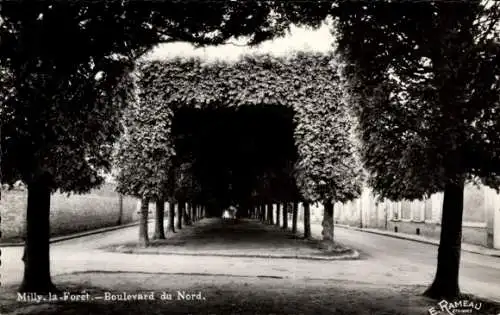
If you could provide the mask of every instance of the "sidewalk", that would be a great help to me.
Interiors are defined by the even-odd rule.
[[[81,232],[64,235],[61,236],[51,237],[49,243],[55,243],[63,241],[77,238],[95,234],[104,233],[137,225],[140,223],[137,221],[125,224],[97,229]],[[24,246],[24,242],[6,242],[4,243],[0,242],[0,248],[5,247],[11,247]],[[148,220],[151,222],[153,220]]]
[[[337,224],[334,226],[343,228],[386,236],[414,241],[422,243],[430,244],[438,246],[440,241],[430,237],[413,235],[402,233],[397,233],[378,229],[368,228],[364,228],[354,227],[346,225]],[[463,251],[484,255],[496,257],[500,257],[500,250],[496,249],[492,249],[477,245],[462,243],[461,247]]]

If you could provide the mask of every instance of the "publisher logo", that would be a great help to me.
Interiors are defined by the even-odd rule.
[[[428,311],[430,315],[438,315],[447,314],[451,315],[468,314],[476,314],[482,308],[482,303],[463,299],[465,300],[460,300],[452,302],[445,300],[440,301],[437,306],[431,307]]]

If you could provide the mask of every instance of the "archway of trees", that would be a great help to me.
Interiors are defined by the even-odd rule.
[[[204,109],[182,108],[175,110],[172,122],[172,134],[177,158],[181,161],[193,161],[193,174],[200,182],[202,199],[219,203],[207,206],[207,216],[221,216],[223,208],[233,205],[239,205],[241,215],[248,216],[259,196],[263,196],[259,181],[264,175],[272,175],[273,179],[269,188],[275,202],[297,199],[297,189],[289,165],[295,164],[297,153],[293,139],[293,109],[281,106],[242,106],[235,108],[208,108]]]
[[[138,96],[126,113],[126,131],[121,141],[117,156],[119,188],[121,192],[139,197],[146,203],[150,200],[173,200],[182,204],[191,199],[202,200],[210,215],[219,215],[223,207],[235,202],[242,202],[254,210],[276,203],[293,202],[321,202],[325,204],[325,241],[331,241],[333,236],[333,204],[337,201],[343,202],[356,198],[361,192],[362,174],[352,136],[352,122],[345,104],[335,60],[332,55],[300,53],[290,57],[247,56],[235,63],[218,62],[205,64],[197,59],[184,60],[150,61],[139,65],[137,86]],[[147,225],[143,224],[142,239],[147,239]],[[191,165],[181,173],[181,165]],[[178,178],[191,178],[187,182]]]
[[[326,15],[329,4],[285,3],[278,1],[259,3],[226,1],[189,3],[174,1],[139,2],[135,1],[96,1],[74,2],[46,1],[42,2],[12,1],[0,4],[0,107],[2,159],[1,164],[1,182],[9,184],[21,179],[28,187],[28,193],[25,273],[20,291],[44,293],[55,290],[50,277],[49,233],[50,229],[50,194],[56,190],[69,193],[85,193],[103,182],[102,171],[110,171],[113,145],[121,132],[121,114],[129,92],[127,74],[137,58],[159,43],[184,41],[199,45],[219,45],[234,37],[246,39],[250,46],[283,34],[292,22],[318,26]]]
[[[160,42],[186,41],[199,45],[220,44],[233,37],[246,36],[249,44],[255,44],[282,34],[290,23],[317,25],[329,15],[335,18],[340,50],[350,65],[353,101],[360,123],[364,148],[363,161],[369,172],[376,192],[394,199],[417,198],[434,191],[444,189],[447,196],[443,212],[443,225],[436,279],[428,295],[434,297],[450,297],[458,294],[463,183],[465,178],[478,177],[493,187],[498,187],[498,149],[499,31],[500,5],[495,1],[437,2],[407,2],[379,1],[373,2],[333,1],[268,1],[264,2],[228,1],[186,3],[174,1],[141,2],[129,1],[44,2],[10,1],[0,5],[0,52],[1,56],[0,85],[2,136],[2,183],[11,183],[20,179],[28,185],[27,229],[25,275],[21,291],[46,292],[54,289],[50,279],[49,246],[49,224],[50,194],[55,190],[82,193],[101,183],[100,170],[110,170],[111,149],[120,132],[121,110],[128,104],[129,80],[123,80],[138,56]],[[200,98],[187,80],[206,76],[201,72],[184,81],[173,71],[169,71],[176,85],[162,83],[170,89],[141,97],[141,105],[133,104],[126,115],[127,132],[121,146],[135,146],[144,160],[130,154],[123,159],[123,192],[157,199],[184,195],[186,190],[168,191],[173,186],[165,180],[175,161],[169,135],[156,132],[154,128],[170,130],[169,110],[153,113],[147,103],[159,97],[166,103],[177,102],[190,106],[211,104],[217,99],[233,104],[254,103],[255,94],[260,100],[277,95],[260,95],[259,91],[270,91],[264,84],[249,93],[248,89],[231,89],[233,96],[217,88],[212,77],[198,86],[203,92]],[[301,96],[300,101],[308,114],[321,118],[297,125],[295,140],[310,137],[307,141],[296,142],[299,158],[294,168],[294,175],[301,197],[309,201],[318,200],[325,187],[333,187],[334,181],[321,181],[322,172],[313,171],[325,155],[339,157],[335,143],[321,137],[328,133],[316,131],[329,126],[343,126],[334,121],[323,120],[325,107],[310,105],[314,102]],[[293,80],[282,85],[276,104],[286,100],[301,116]],[[319,68],[302,68],[301,75],[311,70],[298,89],[305,95]],[[332,99],[331,93],[324,93],[324,99]],[[147,181],[132,181],[133,178],[147,178]],[[336,161],[334,169],[343,169]],[[185,162],[179,169],[190,168]],[[407,95],[403,100],[393,96]]]

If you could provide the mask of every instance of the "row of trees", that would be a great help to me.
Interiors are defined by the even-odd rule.
[[[280,1],[250,2],[219,1],[215,2],[183,2],[166,0],[145,2],[127,1],[95,1],[73,2],[49,1],[40,2],[22,1],[9,1],[0,3],[0,74],[1,136],[2,158],[1,163],[2,183],[11,183],[21,179],[28,187],[27,226],[25,272],[20,291],[45,293],[56,290],[50,278],[49,229],[50,193],[58,189],[67,192],[84,193],[101,182],[100,170],[110,170],[113,146],[122,131],[120,121],[123,107],[130,102],[119,101],[130,97],[128,74],[136,59],[157,44],[163,42],[185,41],[199,45],[220,44],[233,37],[246,37],[249,44],[257,44],[284,32],[289,24],[302,16],[298,7],[307,9],[307,5],[287,4]],[[311,24],[319,24],[323,18],[309,18]]]
[[[247,56],[234,63],[219,62],[204,64],[198,59],[158,61],[147,61],[140,64],[137,83],[138,98],[129,108],[125,121],[126,126],[118,154],[118,166],[121,171],[118,178],[120,192],[139,196],[143,198],[164,199],[171,190],[172,173],[167,169],[176,169],[175,163],[183,158],[174,149],[175,136],[172,132],[173,115],[181,108],[194,108],[258,106],[277,105],[292,108],[294,125],[293,137],[297,152],[296,163],[285,163],[281,169],[267,169],[261,174],[253,174],[259,178],[254,188],[255,202],[266,204],[282,201],[307,203],[320,202],[325,203],[324,241],[333,241],[333,206],[336,201],[345,202],[360,196],[362,181],[362,170],[353,139],[353,120],[348,111],[348,107],[340,81],[339,65],[332,55],[298,53],[284,58],[275,58],[265,55]],[[199,156],[193,156],[192,160],[195,166]]]
[[[297,232],[298,213],[299,203],[297,202],[287,202],[285,203],[276,203],[276,210],[277,216],[275,221],[273,217],[274,210],[273,209],[274,205],[272,203],[266,205],[264,204],[254,207],[252,213],[252,218],[259,219],[262,223],[274,224],[277,226],[282,226],[283,230],[287,230],[289,226],[288,221],[289,214],[292,214],[291,230],[293,234]],[[304,238],[307,239],[311,237],[310,222],[310,210],[309,203],[305,202],[304,205]],[[333,241],[333,234],[324,237],[325,240]],[[280,209],[282,206],[281,217],[281,224],[280,221]]]
[[[458,282],[463,204],[463,185],[468,180],[480,180],[491,187],[498,188],[499,115],[499,28],[500,8],[497,2],[484,1],[435,3],[396,3],[381,1],[371,4],[350,2],[335,4],[330,11],[335,18],[335,34],[338,39],[337,48],[346,66],[343,74],[346,79],[345,86],[349,90],[347,103],[356,121],[361,142],[361,159],[368,172],[371,186],[383,197],[395,200],[420,198],[438,191],[445,191],[445,200],[443,206],[442,231],[435,281],[425,293],[431,297],[452,297],[459,294]],[[347,163],[342,174],[347,181],[336,187],[337,181],[329,182],[321,179],[321,172],[310,171],[297,174],[297,182],[307,197],[323,194],[320,200],[325,201],[325,209],[330,209],[330,197],[320,190],[335,187],[334,193],[337,201],[343,186],[347,199],[355,189],[349,187],[350,178],[360,178],[354,163]],[[327,135],[318,124],[327,120],[325,127],[351,126],[327,118],[343,119],[341,115],[325,116],[319,113],[304,126],[322,136]],[[322,153],[331,160],[341,156],[342,150],[335,150],[335,143],[322,139],[310,147],[322,149],[309,155],[322,161]],[[321,162],[300,164],[307,159],[301,159],[295,169],[311,168],[315,165],[325,166]],[[309,152],[300,146],[310,144],[310,140],[296,143],[302,157],[307,157]],[[315,187],[301,177],[315,175]],[[309,109],[311,113],[324,110],[323,106],[314,105]],[[343,168],[340,163],[332,162],[336,170]],[[333,151],[324,151],[323,143]],[[299,123],[296,130],[300,133],[302,127]],[[308,107],[297,106],[297,111]],[[353,176],[344,176],[352,171]]]
[[[189,226],[196,222],[205,216],[205,211],[202,206],[188,202],[189,203],[182,203],[168,202],[168,225],[166,230],[164,226],[165,212],[165,202],[161,200],[157,200],[155,203],[155,227],[153,236],[153,240],[159,240],[166,239],[166,233],[176,233],[176,229],[179,230],[185,225]],[[139,245],[146,248],[149,244],[148,218],[149,212],[149,201],[143,198],[140,202],[141,206],[140,210],[141,214],[141,220],[139,228]]]
[[[110,167],[112,148],[121,131],[121,109],[129,102],[132,80],[127,76],[136,58],[159,42],[186,41],[202,45],[223,43],[231,37],[246,36],[251,45],[284,33],[290,23],[317,25],[329,14],[334,18],[338,47],[348,66],[345,72],[362,143],[361,156],[375,190],[383,196],[393,199],[416,198],[440,190],[445,192],[441,238],[436,279],[427,293],[433,297],[450,297],[458,294],[458,274],[463,196],[463,184],[467,179],[478,178],[497,189],[499,138],[498,126],[499,64],[498,25],[500,5],[497,1],[411,2],[378,1],[373,3],[331,0],[314,2],[296,1],[237,2],[233,1],[199,2],[160,1],[144,3],[129,1],[83,2],[5,2],[0,5],[0,89],[1,109],[2,183],[11,183],[21,179],[28,185],[27,254],[22,291],[45,292],[55,289],[50,279],[48,238],[49,226],[50,193],[56,189],[71,192],[84,192],[101,182],[99,171]],[[161,179],[169,164],[159,159],[158,172],[140,174]],[[136,190],[155,196],[160,183]]]

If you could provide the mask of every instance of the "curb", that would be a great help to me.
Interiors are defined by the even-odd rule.
[[[154,252],[137,252],[133,250],[122,251],[120,250],[114,250],[108,251],[114,253],[128,254],[145,255],[168,255],[191,256],[201,256],[224,257],[249,258],[285,259],[315,260],[329,261],[340,260],[355,260],[359,259],[360,255],[358,251],[353,249],[349,249],[353,252],[350,254],[344,254],[337,256],[331,256],[333,257],[317,255],[319,256],[305,255],[276,255],[270,254],[271,255],[254,254],[256,255],[236,254],[213,253],[209,252],[160,252],[162,253]]]
[[[364,232],[379,235],[395,238],[413,241],[416,242],[438,246],[439,246],[439,241],[435,240],[416,239],[403,234],[392,234],[377,231],[373,230],[367,230],[367,229],[337,224],[336,226],[341,228]],[[499,253],[492,252],[488,252],[488,250],[474,249],[461,246],[462,251],[483,255],[495,257],[500,257],[500,250]]]
[[[108,232],[116,230],[130,227],[135,226],[139,224],[139,222],[134,222],[130,223],[117,226],[107,227],[78,233],[61,236],[54,237],[49,240],[50,244],[68,240],[82,237],[96,234]],[[18,242],[14,243],[0,243],[0,247],[13,247],[24,246],[24,242]]]

